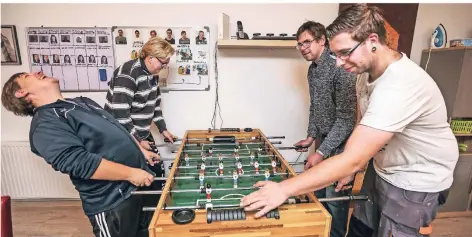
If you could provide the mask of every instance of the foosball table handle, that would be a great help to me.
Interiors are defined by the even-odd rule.
[[[207,213],[207,223],[209,224],[215,221],[231,221],[242,220],[246,220],[246,214],[243,208],[238,208],[236,209],[218,209],[208,210]]]

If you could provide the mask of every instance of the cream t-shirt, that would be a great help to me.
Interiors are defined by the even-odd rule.
[[[444,190],[451,186],[453,179],[453,172],[459,156],[457,142],[447,121],[447,115],[444,99],[438,87],[432,78],[421,68],[404,54],[401,59],[391,64],[382,75],[376,81],[369,99],[367,109],[359,124],[385,131],[393,132],[394,136],[384,148],[374,156],[374,167],[379,176],[393,185],[408,190],[422,192],[436,192]]]

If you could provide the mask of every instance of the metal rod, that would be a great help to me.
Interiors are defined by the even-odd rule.
[[[219,179],[233,179],[233,176],[231,175],[220,175],[222,176],[216,175],[205,175],[204,178],[207,179],[212,179],[214,178]],[[200,173],[191,173],[186,175],[194,175],[192,176],[181,176],[175,177],[172,179],[177,180],[183,179],[181,180],[192,179],[196,179],[199,174]],[[238,175],[238,178],[245,177],[254,177],[265,176],[264,172],[260,172],[260,174]],[[288,173],[275,173],[274,176],[278,176],[285,175]],[[162,177],[158,177],[160,178],[156,178],[153,180],[165,180],[167,179],[162,179]],[[244,171],[247,172],[254,172],[254,170],[250,170],[248,171]],[[301,173],[302,172],[297,172],[297,174]]]
[[[155,145],[155,147],[159,147],[174,146],[178,146],[182,144],[175,143],[171,144],[173,143],[164,143],[163,144],[159,144]]]
[[[267,136],[267,139],[285,139],[285,136]]]
[[[222,156],[222,159],[229,160],[227,159],[231,159],[235,160],[236,158],[229,156]],[[207,160],[218,160],[218,157],[211,157],[207,156],[206,159]],[[274,155],[258,155],[259,158],[265,158],[271,156],[276,156]],[[240,159],[245,158],[249,158],[252,156],[248,155],[250,156],[243,155],[240,155],[239,157]],[[201,157],[197,158],[190,158],[189,156],[189,160],[202,160],[202,158]],[[184,161],[185,158],[180,158],[180,160]],[[256,158],[255,156],[254,159]]]
[[[213,149],[213,153],[222,152],[235,152],[234,149]],[[206,150],[200,149],[196,150],[192,150],[188,149],[189,150],[185,150],[183,151],[187,153],[191,152],[195,152],[200,153]],[[251,149],[242,148],[238,149],[238,152],[243,151],[249,151],[253,150],[256,151],[257,149],[258,148]]]
[[[210,141],[212,140],[211,136],[210,138],[186,138],[188,139],[179,138],[175,137],[173,140],[175,141],[173,142],[180,141],[184,141],[182,140],[191,141],[198,141],[202,140],[206,141]],[[252,137],[248,139],[248,138],[235,137],[235,140],[256,140],[260,138],[258,137]],[[267,139],[285,139],[285,136],[267,136]]]
[[[319,198],[318,200],[321,202],[327,202],[338,201],[355,200],[368,200],[368,195],[350,195],[348,196],[337,197],[327,198]]]
[[[288,162],[289,165],[305,165],[305,162]]]
[[[255,170],[243,170],[244,173],[253,173],[250,175],[238,175],[238,177],[241,177],[264,176],[264,170],[261,169],[259,172],[261,174],[254,174]],[[194,177],[196,177],[200,174],[198,173],[186,173],[186,175],[194,175]],[[204,175],[205,179],[209,177],[210,178],[215,177],[213,178],[223,177],[221,176],[208,176]],[[280,175],[285,174],[287,173],[279,172],[281,173],[277,173],[274,175]],[[296,174],[299,174],[303,172],[301,172],[296,172]],[[187,177],[189,176],[184,176]],[[232,175],[231,178],[232,180]]]
[[[206,146],[224,146],[233,145],[235,144],[219,143],[187,143],[189,144],[185,144],[185,146],[202,146],[202,144]],[[238,144],[241,145],[258,145],[265,144],[265,142],[247,142],[249,143]],[[275,141],[270,143],[274,144],[280,144],[283,142],[279,141]]]
[[[298,148],[292,146],[290,147],[274,147],[280,150],[287,150],[292,149],[296,149]]]
[[[347,196],[331,198],[321,198],[317,200],[320,202],[332,202],[336,201],[357,200],[368,200],[368,196],[366,195],[350,195],[352,196]],[[169,210],[188,209],[199,209],[200,207],[195,205],[195,206],[190,205],[188,206],[168,206],[161,209],[165,210]],[[238,204],[220,204],[218,205],[214,205],[213,208],[237,208],[241,206]],[[143,207],[142,211],[155,211],[157,207]],[[293,203],[294,201],[290,199],[289,199],[283,203],[286,204]],[[308,203],[308,201],[301,199],[300,200],[301,203]]]
[[[200,167],[196,166],[188,166],[183,165],[179,166],[176,168],[183,169],[196,169]],[[205,168],[219,168],[219,165],[206,165]],[[271,163],[260,163],[259,166],[271,166]],[[252,165],[242,165],[242,167],[255,167]],[[235,167],[235,165],[231,165],[228,167]],[[227,167],[229,166],[225,166],[223,167]]]
[[[254,187],[243,187],[241,188],[212,188],[212,192],[219,191],[224,191],[243,190],[249,190],[258,189]],[[132,195],[149,194],[162,194],[163,191],[151,190],[147,190],[143,191],[132,191],[131,193]],[[181,190],[170,190],[169,192],[173,193],[177,193],[196,192],[202,192],[202,190],[200,189],[183,189]]]

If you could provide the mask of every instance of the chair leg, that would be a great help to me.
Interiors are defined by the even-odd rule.
[[[430,226],[425,227],[421,227],[419,231],[420,234],[428,236],[432,234],[432,224],[428,225]]]
[[[4,237],[13,237],[12,217],[11,212],[11,200],[9,196],[2,196],[1,199],[1,236]]]

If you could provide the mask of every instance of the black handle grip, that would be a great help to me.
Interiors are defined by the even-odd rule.
[[[240,132],[240,128],[221,128],[220,131],[224,131],[235,132]]]
[[[182,140],[177,137],[173,137],[173,141],[175,142],[179,140]],[[168,138],[164,138],[164,142],[169,143],[170,143],[170,140]]]
[[[236,141],[236,140],[235,136],[217,136],[213,137],[213,142],[216,143],[235,143]]]

